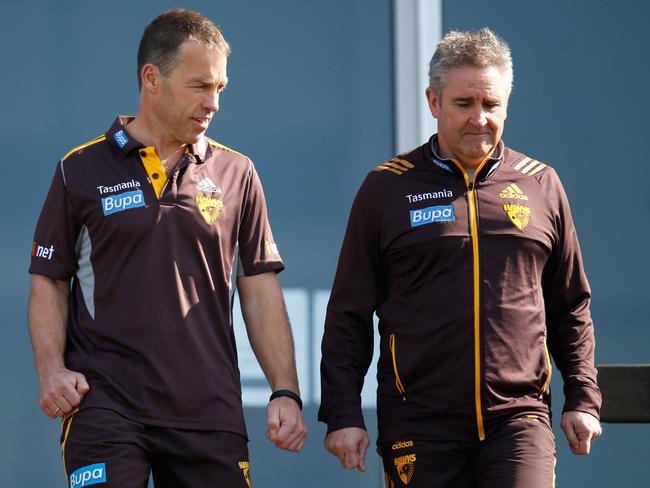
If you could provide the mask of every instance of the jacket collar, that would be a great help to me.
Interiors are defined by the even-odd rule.
[[[428,152],[426,151],[428,157],[435,166],[440,170],[462,177],[464,172],[460,162],[452,158],[443,158],[439,153],[438,135],[434,134],[430,139],[427,145]],[[490,177],[498,168],[502,163],[505,145],[501,139],[493,153],[481,166],[477,174],[475,174],[475,181],[484,180]]]

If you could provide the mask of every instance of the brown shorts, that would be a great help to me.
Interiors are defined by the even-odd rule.
[[[465,442],[443,442],[412,440],[407,439],[382,446],[379,451],[383,459],[386,487],[433,488],[551,488],[555,486],[555,438],[550,428],[541,421],[525,417],[510,420],[487,434],[485,441]]]
[[[64,465],[70,488],[78,488],[96,485],[100,488],[108,487],[129,488],[146,488],[151,473],[156,488],[191,488],[212,486],[242,488],[250,488],[249,462],[246,438],[236,434],[222,431],[202,431],[175,429],[151,426],[132,421],[111,410],[94,408],[79,411],[65,418],[62,425],[61,445]]]

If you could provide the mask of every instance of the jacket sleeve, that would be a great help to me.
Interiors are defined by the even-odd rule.
[[[387,175],[370,173],[362,185],[353,203],[339,258],[338,266],[327,310],[322,347],[321,372],[321,403],[318,419],[328,424],[328,433],[346,427],[365,428],[361,407],[361,389],[373,355],[373,315],[379,302],[381,271],[379,245],[382,214],[382,183],[391,178]]]
[[[544,271],[543,282],[549,348],[554,360],[563,377],[565,400],[563,411],[581,411],[589,413],[598,418],[602,399],[596,380],[597,373],[594,364],[595,337],[590,311],[591,291],[585,273],[579,245],[567,197],[558,177],[552,169],[547,172],[548,196],[553,201],[556,235],[552,252]]]

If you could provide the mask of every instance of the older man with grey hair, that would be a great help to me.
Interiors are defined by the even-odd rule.
[[[589,311],[590,292],[566,195],[555,171],[548,165],[505,146],[502,139],[513,75],[509,46],[486,27],[478,32],[449,32],[439,44],[430,64],[430,85],[425,92],[431,112],[438,121],[438,132],[425,144],[382,163],[369,173],[354,201],[329,304],[322,347],[322,402],[318,418],[328,426],[325,444],[345,468],[365,470],[365,455],[369,442],[361,409],[360,393],[373,351],[373,312],[379,316],[380,356],[377,364],[379,448],[383,461],[387,486],[438,487],[550,487],[554,485],[555,442],[551,426],[550,384],[553,358],[563,378],[565,398],[562,426],[574,454],[588,454],[591,442],[600,435],[599,414],[601,396],[596,381],[593,326]]]

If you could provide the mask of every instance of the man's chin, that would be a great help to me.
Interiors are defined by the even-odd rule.
[[[482,146],[472,148],[468,151],[468,155],[473,159],[478,161],[482,161],[487,157],[492,154],[495,146],[493,145],[480,145]]]

